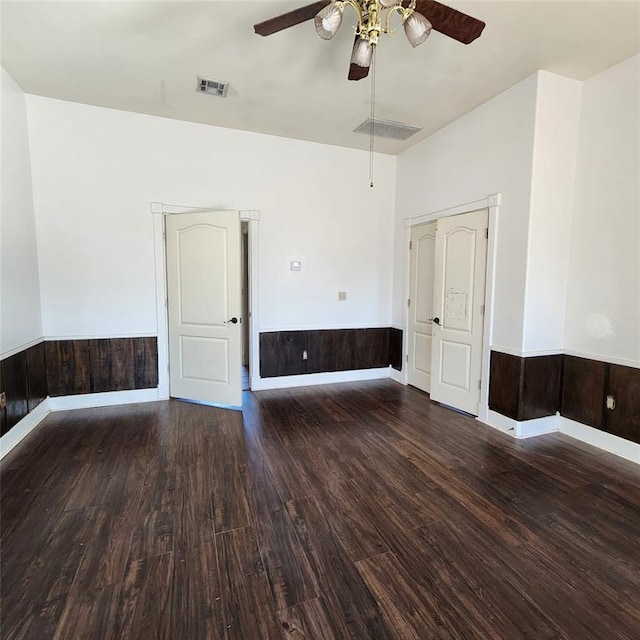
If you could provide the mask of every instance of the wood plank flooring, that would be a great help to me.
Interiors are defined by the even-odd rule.
[[[176,401],[52,414],[1,463],[2,639],[90,639],[386,639],[535,640],[636,639],[640,636],[640,472],[637,466],[560,435],[519,442],[431,402],[422,392],[386,381],[245,394],[243,414]]]

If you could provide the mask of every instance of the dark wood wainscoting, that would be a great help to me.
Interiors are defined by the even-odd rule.
[[[620,437],[640,443],[640,369],[618,365],[610,365],[607,394],[611,395],[615,401],[615,408],[606,411],[606,427],[607,431]]]
[[[85,340],[61,340],[42,342],[0,361],[0,391],[6,392],[7,404],[5,409],[0,410],[0,435],[4,434],[22,419],[48,396],[58,396],[113,391],[153,388],[158,386],[157,337]]]
[[[141,337],[139,338],[118,338],[83,340],[59,340],[46,342],[47,376],[50,396],[58,396],[149,388],[158,387],[157,337]]]
[[[0,436],[6,433],[47,397],[47,386],[44,343],[40,343],[0,361],[0,390],[5,392],[7,400],[7,407],[0,411]]]
[[[489,408],[518,421],[553,415],[557,412],[570,419],[632,441],[640,443],[640,369],[567,355],[560,355],[524,358],[492,351],[491,356],[489,399]],[[606,402],[607,396],[611,396],[615,404],[613,408],[607,409]]]
[[[489,409],[518,421],[521,387],[521,379],[523,371],[522,359],[505,353],[492,351],[490,362]]]
[[[566,355],[564,359],[564,375],[562,389],[562,401],[560,411],[563,416],[584,424],[600,429],[604,429],[605,419],[605,390],[607,385],[608,365],[603,362]]]
[[[640,444],[640,369],[572,356],[565,356],[563,391],[561,413],[566,417]],[[612,396],[614,407],[608,410],[606,403],[607,396]]]
[[[522,382],[521,405],[519,409],[520,420],[527,420],[555,414],[560,407],[563,361],[563,355],[551,355],[525,358]]]
[[[57,340],[46,343],[47,376],[50,396],[57,396],[87,393],[91,393],[90,359],[89,340]]]
[[[282,376],[386,367],[390,365],[401,370],[402,362],[402,330],[388,328],[379,328],[289,331],[267,332],[260,334],[260,374],[262,378]]]
[[[389,347],[390,363],[393,368],[399,371],[401,371],[403,367],[403,330],[393,327],[390,330]]]
[[[489,402],[489,408],[515,420],[521,421],[553,415],[559,410],[561,393],[562,369],[563,355],[556,355],[525,358],[491,351]]]

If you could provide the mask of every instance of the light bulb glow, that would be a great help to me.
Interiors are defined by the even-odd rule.
[[[317,33],[322,38],[327,40],[333,38],[336,34],[341,24],[343,15],[343,7],[334,4],[330,4],[325,7],[315,16],[314,21]]]

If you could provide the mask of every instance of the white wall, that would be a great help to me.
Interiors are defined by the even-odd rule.
[[[398,159],[393,323],[402,327],[405,310],[404,287],[404,219],[477,200],[497,191],[502,194],[497,244],[494,321],[491,348],[524,355],[563,351],[606,360],[640,365],[640,56],[636,56],[583,83],[542,71],[531,76],[404,153]]]
[[[47,337],[156,334],[155,287],[151,201],[179,205],[260,211],[260,330],[389,325],[391,318],[392,254],[395,181],[395,157],[376,155],[376,187],[371,189],[368,182],[368,157],[365,152],[106,109],[28,95],[33,174],[42,295],[44,332]],[[289,272],[289,261],[302,260],[303,270],[299,273]],[[348,291],[347,302],[337,302],[338,289]]]
[[[636,56],[584,82],[580,125],[565,334],[565,348],[572,353],[607,360],[622,360],[640,366],[640,56]]]
[[[523,355],[563,350],[566,301],[569,273],[569,248],[571,240],[571,228],[582,82],[542,71],[537,74],[538,79],[531,200],[529,215],[523,346]]]
[[[493,347],[519,351],[523,349],[523,323],[527,246],[536,105],[537,75],[532,75],[400,155],[398,159],[398,177],[396,209],[393,324],[402,328],[406,302],[403,295],[404,265],[404,219],[481,199],[498,192],[503,195],[497,239],[497,254],[493,335]]]
[[[493,348],[524,353],[563,349],[596,357],[640,362],[639,164],[638,89],[640,58],[636,56],[583,84],[539,71],[397,157],[376,156],[376,189],[368,188],[366,154],[356,151],[28,96],[31,145],[45,336],[135,335],[156,333],[152,230],[149,202],[261,210],[260,300],[262,309],[260,329],[404,325],[404,219],[501,193],[502,203],[498,229]],[[19,232],[30,239],[30,251],[13,252],[33,266],[19,271],[34,285],[35,248],[27,217]],[[287,269],[290,259],[303,260],[303,272],[294,274]],[[337,303],[337,290],[348,290],[347,303]],[[579,138],[574,190],[574,167],[577,131]],[[389,311],[393,283],[393,313]]]
[[[25,94],[10,76],[0,67],[1,83],[1,176],[0,249],[0,355],[6,355],[42,337],[38,266],[28,134],[25,100]]]

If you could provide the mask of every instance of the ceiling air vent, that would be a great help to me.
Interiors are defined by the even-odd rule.
[[[369,117],[355,129],[354,132],[369,135],[371,132],[371,125],[373,121],[374,128],[373,131],[375,137],[388,138],[398,140],[405,140],[420,131],[420,127],[405,124],[393,121],[377,119],[372,121]]]
[[[221,97],[226,97],[229,85],[229,83],[210,80],[204,78],[198,77],[198,82],[197,91],[200,93],[204,93],[214,95]]]

